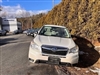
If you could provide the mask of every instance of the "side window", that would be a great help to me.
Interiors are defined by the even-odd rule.
[[[64,29],[64,30],[66,34],[64,34],[68,37],[71,37],[67,29]]]
[[[42,36],[46,31],[48,29],[44,28],[43,28],[40,33]]]

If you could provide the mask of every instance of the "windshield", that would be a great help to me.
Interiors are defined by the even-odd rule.
[[[56,27],[48,26],[44,26],[41,30],[39,34],[39,35],[48,36],[61,37],[66,38],[70,37],[70,36],[67,29],[66,28]]]

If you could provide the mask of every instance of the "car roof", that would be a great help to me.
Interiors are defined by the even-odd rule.
[[[45,26],[49,26],[56,27],[67,28],[65,26],[57,25],[43,25]]]

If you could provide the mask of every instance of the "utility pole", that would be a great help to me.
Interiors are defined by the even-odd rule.
[[[2,11],[2,6],[0,4],[0,11]]]
[[[0,4],[0,30],[2,30],[2,20],[1,16],[2,6]]]
[[[2,7],[2,0],[1,1],[0,5],[1,3],[0,8],[0,12],[1,12],[3,8]]]
[[[2,7],[0,5],[0,11],[2,11]]]
[[[0,4],[0,18],[1,16],[2,6]]]
[[[31,30],[32,28],[32,16],[30,17],[31,21]]]
[[[54,8],[55,4],[54,0],[52,0],[53,6]]]

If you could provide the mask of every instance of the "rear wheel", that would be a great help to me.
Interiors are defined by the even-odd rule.
[[[6,32],[4,35],[6,36]]]

